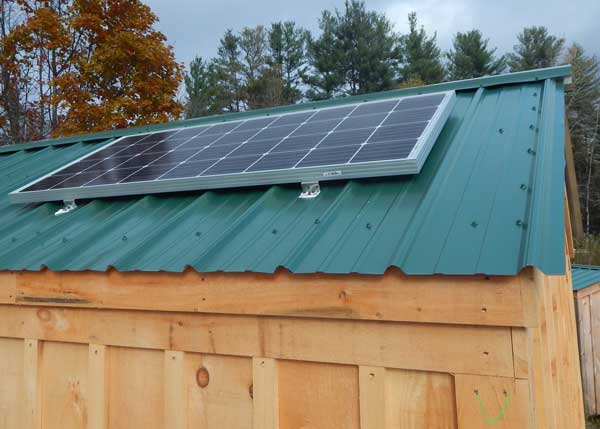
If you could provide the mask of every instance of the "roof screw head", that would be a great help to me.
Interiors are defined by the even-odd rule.
[[[372,230],[372,225],[371,223],[367,223],[366,226],[366,228],[370,230],[371,228]]]
[[[536,152],[531,148],[528,148],[527,151],[528,154],[535,155]]]
[[[196,237],[199,237],[203,234],[199,231],[196,231],[195,234]]]
[[[17,238],[13,236],[11,239],[11,240],[13,243],[17,241]]]
[[[68,239],[66,236],[62,238],[62,242],[65,243],[69,240]]]
[[[534,130],[535,128],[536,127],[532,124],[530,124],[529,127],[529,129]]]
[[[527,185],[525,184],[521,184],[520,187],[521,190],[527,190]]]
[[[272,234],[277,234],[278,230],[277,232],[277,229],[273,229],[272,232]]]
[[[537,97],[537,92],[534,92],[533,95],[535,97]]]
[[[476,228],[478,225],[479,224],[475,221],[472,221],[470,224],[471,227]]]
[[[504,132],[503,128],[501,128],[497,131],[501,134],[505,133]]]
[[[122,236],[122,241],[125,241],[123,242],[127,241],[127,236],[125,235]]]
[[[320,222],[320,221],[317,217],[314,221],[314,224],[319,224]]]
[[[523,226],[523,224],[522,220],[518,220],[515,222],[516,226],[521,227]]]
[[[532,106],[532,111],[536,111],[537,110],[536,106]]]

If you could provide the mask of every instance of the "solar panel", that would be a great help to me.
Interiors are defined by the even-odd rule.
[[[32,202],[167,192],[255,185],[408,174],[415,174],[419,172],[450,113],[455,97],[454,91],[424,95],[392,98],[305,111],[189,127],[123,137],[11,193],[12,202]]]

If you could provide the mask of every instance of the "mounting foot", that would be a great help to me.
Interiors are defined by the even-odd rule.
[[[303,182],[301,183],[302,189],[302,191],[299,197],[299,198],[306,199],[310,199],[314,198],[318,196],[320,192],[320,187],[318,182]]]
[[[64,206],[64,207],[55,212],[55,216],[59,216],[70,212],[77,208],[77,206],[74,200],[65,200],[64,202],[63,200]]]

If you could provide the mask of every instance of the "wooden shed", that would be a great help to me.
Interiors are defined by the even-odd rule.
[[[600,393],[595,386],[600,386],[600,357],[598,352],[600,347],[600,266],[582,265],[572,265],[572,280],[576,311],[582,379],[583,395],[586,415],[595,415],[600,414]]]
[[[583,409],[569,259],[571,228],[565,188],[564,82],[569,66],[387,92],[320,103],[181,122],[148,129],[123,130],[0,148],[1,187],[0,215],[0,428],[257,428],[261,429],[508,428],[584,428]],[[55,217],[63,203],[12,204],[6,194],[118,137],[132,133],[191,126],[312,108],[441,91],[456,91],[456,104],[419,175],[323,182],[318,197],[301,200],[299,184],[79,200],[76,209]]]

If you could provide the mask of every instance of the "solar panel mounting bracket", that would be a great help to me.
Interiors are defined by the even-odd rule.
[[[70,212],[76,209],[77,207],[75,200],[64,200],[63,203],[64,203],[64,207],[56,211],[54,215],[56,216],[60,216]]]
[[[316,197],[320,194],[320,186],[318,182],[301,182],[302,190],[301,195],[300,193],[299,198],[304,199],[312,199]]]

